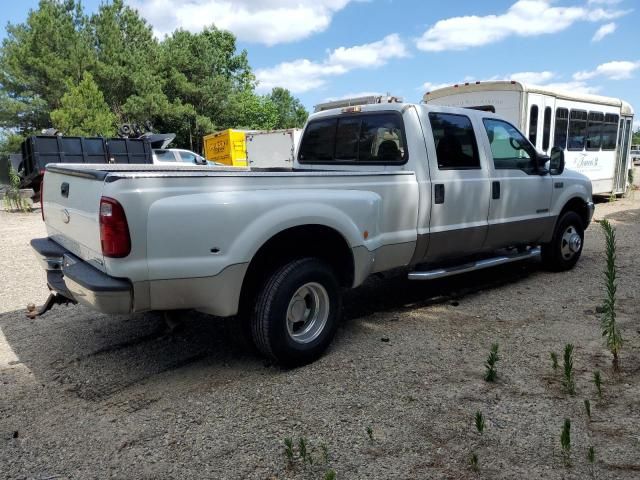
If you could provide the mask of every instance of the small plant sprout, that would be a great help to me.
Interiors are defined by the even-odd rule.
[[[600,399],[602,398],[602,384],[601,375],[600,371],[594,371],[593,376],[593,380],[596,387],[597,392]]]
[[[607,347],[613,355],[613,364],[614,370],[619,370],[619,353],[622,347],[623,340],[616,322],[616,303],[617,281],[616,252],[616,234],[615,229],[605,218],[600,224],[604,232],[605,238],[606,265],[605,272],[605,298],[603,306],[602,321],[602,334],[605,338]]]
[[[584,403],[585,409],[588,419],[591,420],[591,409],[590,400],[586,399],[585,398]]]
[[[324,480],[336,480],[336,473],[334,470],[330,469],[325,473]]]
[[[326,464],[330,463],[329,462],[329,453],[327,445],[324,443],[322,443],[320,447],[321,448],[322,456],[322,461]]]
[[[557,372],[558,366],[558,357],[556,353],[556,352],[551,351],[553,352],[550,352],[550,358],[552,363],[552,367],[555,373],[556,370]]]
[[[374,441],[374,434],[373,430],[371,426],[367,426],[366,431],[367,434],[370,441]]]
[[[563,385],[568,393],[571,395],[575,395],[575,382],[573,372],[573,352],[574,346],[571,344],[566,344],[564,352],[564,372]]]
[[[482,435],[485,427],[485,420],[483,414],[479,411],[477,411],[475,415],[475,424],[477,431]]]
[[[566,467],[571,465],[570,457],[571,451],[571,435],[570,431],[571,427],[571,423],[570,419],[565,419],[564,422],[560,438],[561,445],[563,458]]]
[[[469,459],[469,464],[472,471],[477,472],[479,471],[479,463],[477,454],[474,452],[472,452]]]
[[[285,449],[284,452],[286,457],[289,462],[292,462],[294,457],[293,444],[293,440],[289,437],[288,437],[284,439],[284,445]]]
[[[307,443],[306,438],[303,437],[299,438],[298,446],[300,458],[304,461],[307,461],[308,457],[307,448]]]
[[[587,454],[587,458],[590,464],[593,465],[595,461],[595,450],[593,446],[590,446],[588,449]]]
[[[495,381],[497,375],[496,364],[500,359],[498,352],[499,347],[498,343],[493,343],[489,355],[485,364],[486,371],[484,377],[485,381],[491,382]]]
[[[20,193],[20,184],[21,180],[19,174],[11,165],[9,171],[9,184],[4,195],[4,202],[6,211],[17,210],[27,212],[31,211],[31,207],[24,198],[23,199]]]

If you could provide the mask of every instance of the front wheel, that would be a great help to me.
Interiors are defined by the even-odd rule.
[[[333,271],[326,263],[316,258],[302,258],[290,262],[274,271],[264,284],[258,295],[251,321],[252,333],[255,344],[260,351],[283,365],[290,366],[302,365],[315,360],[324,352],[334,337],[338,324],[341,307],[341,297],[339,284]]]
[[[563,214],[559,219],[556,225],[552,239],[550,243],[542,245],[542,260],[546,267],[553,271],[565,271],[571,269],[577,263],[582,251],[584,239],[584,229],[581,217],[576,212],[570,211]]]

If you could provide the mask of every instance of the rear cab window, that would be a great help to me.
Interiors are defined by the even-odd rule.
[[[335,117],[318,119],[310,121],[305,130],[299,151],[298,160],[301,164],[358,164],[381,165],[397,165],[406,163],[408,156],[406,145],[406,138],[401,114],[397,112],[367,112],[356,114],[345,114]]]

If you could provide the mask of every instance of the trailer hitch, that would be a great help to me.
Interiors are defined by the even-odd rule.
[[[51,309],[55,305],[61,305],[76,304],[77,302],[61,295],[56,293],[51,293],[46,301],[42,306],[38,307],[33,303],[27,304],[27,310],[26,314],[30,319],[34,319],[42,315]]]

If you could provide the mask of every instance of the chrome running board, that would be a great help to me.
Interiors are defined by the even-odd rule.
[[[409,280],[430,280],[487,268],[512,262],[535,258],[541,256],[541,250],[538,246],[523,252],[510,255],[506,255],[489,258],[455,266],[422,271],[413,271],[408,274]]]

